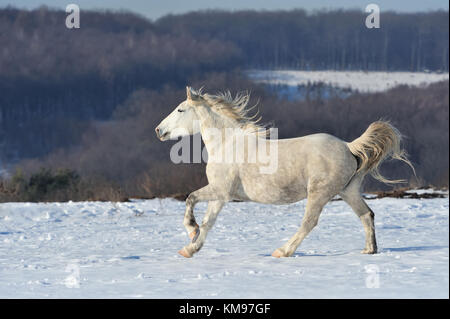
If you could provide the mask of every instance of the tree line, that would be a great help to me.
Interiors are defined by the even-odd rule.
[[[369,29],[365,26],[366,13],[356,10],[319,11],[312,13],[300,9],[288,11],[269,11],[265,12],[251,11],[228,12],[224,11],[210,11],[194,12],[183,15],[170,15],[155,21],[156,26],[170,34],[188,34],[203,40],[214,38],[226,42],[231,42],[239,48],[242,54],[242,62],[246,67],[261,68],[286,68],[347,70],[352,69],[361,70],[448,71],[449,47],[448,41],[449,17],[447,11],[441,11],[422,13],[409,13],[381,12],[381,27]]]
[[[44,7],[30,11],[8,7],[0,10],[0,162],[17,163],[17,177],[2,185],[7,194],[33,193],[29,198],[41,198],[48,188],[35,185],[52,185],[51,190],[67,184],[72,191],[58,192],[59,196],[86,198],[111,198],[115,196],[166,196],[186,193],[205,182],[202,164],[190,165],[175,165],[168,162],[169,144],[158,142],[154,136],[154,127],[183,97],[186,84],[214,91],[228,89],[234,92],[243,89],[252,90],[254,98],[259,98],[264,118],[278,125],[281,137],[296,136],[323,131],[349,140],[360,135],[370,121],[383,117],[393,118],[408,137],[408,149],[419,168],[419,184],[448,185],[448,129],[448,82],[417,89],[402,87],[385,93],[369,94],[352,94],[349,98],[315,99],[288,102],[247,79],[241,71],[250,68],[353,69],[374,70],[448,70],[448,12],[436,12],[405,14],[383,11],[381,29],[365,29],[365,13],[351,10],[322,11],[311,13],[301,10],[264,12],[250,11],[231,12],[207,11],[168,16],[152,21],[131,13],[82,11],[82,28],[69,30],[64,25],[66,13]],[[395,167],[387,173],[410,174]],[[369,182],[369,189],[382,186]]]
[[[155,137],[154,128],[166,116],[185,98],[185,89],[166,87],[162,90],[141,89],[134,92],[117,108],[110,121],[92,122],[83,135],[82,142],[77,146],[56,151],[45,157],[21,162],[12,181],[6,182],[3,187],[8,190],[3,197],[18,200],[83,200],[87,199],[106,200],[121,200],[128,198],[178,197],[183,199],[190,192],[207,184],[204,164],[173,164],[170,160],[170,148],[176,141],[162,143]],[[405,136],[404,144],[417,173],[416,177],[407,165],[394,161],[383,164],[381,171],[383,175],[397,179],[407,179],[408,183],[398,187],[414,187],[430,185],[437,187],[448,187],[449,171],[448,133],[449,123],[449,82],[445,81],[420,88],[401,86],[382,93],[356,93],[346,98],[337,96],[326,99],[308,99],[301,101],[288,101],[267,92],[263,86],[256,85],[240,75],[223,72],[210,74],[193,82],[194,87],[206,86],[207,91],[214,92],[228,86],[235,93],[244,88],[249,88],[253,91],[251,105],[259,101],[258,107],[264,122],[278,128],[280,139],[322,132],[332,134],[346,141],[350,141],[360,136],[371,123],[381,118],[389,119]],[[367,191],[390,188],[368,177],[363,188]],[[49,173],[48,168],[53,169],[53,176]],[[54,191],[55,185],[63,185]]]
[[[381,29],[367,29],[364,24],[366,13],[352,10],[319,11],[311,14],[303,10],[265,12],[253,11],[228,12],[224,11],[201,11],[178,15],[168,15],[153,22],[137,15],[125,12],[103,12],[83,11],[83,27],[75,30],[65,28],[66,13],[44,7],[30,11],[7,7],[0,10],[0,134],[1,160],[41,156],[57,148],[78,143],[85,120],[109,118],[117,105],[124,101],[136,88],[160,89],[165,85],[184,86],[190,78],[207,72],[251,68],[351,69],[366,70],[397,70],[420,71],[425,69],[448,71],[448,12],[406,13],[383,12]]]

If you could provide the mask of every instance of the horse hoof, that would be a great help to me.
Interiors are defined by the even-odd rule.
[[[186,248],[183,248],[177,252],[182,256],[186,258],[191,258],[192,256],[193,255],[188,254],[186,250],[184,249]]]
[[[361,251],[361,254],[376,254],[377,252],[377,250],[375,249],[365,249]]]
[[[272,256],[277,258],[284,257],[283,253],[278,249],[276,249],[272,254]]]

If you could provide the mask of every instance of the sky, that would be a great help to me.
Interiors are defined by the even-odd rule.
[[[73,3],[79,5],[80,9],[106,9],[119,10],[123,9],[138,13],[151,19],[156,19],[167,14],[178,14],[201,9],[224,9],[229,10],[250,9],[269,10],[282,9],[287,10],[295,8],[302,8],[308,10],[345,8],[346,9],[359,9],[364,10],[367,5],[371,3],[375,3],[380,7],[380,11],[387,10],[392,10],[400,12],[413,12],[435,10],[441,9],[448,10],[449,6],[448,0],[338,0],[0,0],[0,7],[11,5],[15,7],[22,8],[33,9],[43,5],[50,7],[64,9],[68,4]]]

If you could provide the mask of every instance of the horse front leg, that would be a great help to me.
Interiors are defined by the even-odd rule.
[[[199,227],[196,221],[194,214],[194,210],[195,206],[198,202],[207,200],[214,195],[214,193],[209,185],[208,185],[198,190],[193,192],[187,197],[186,202],[186,208],[183,223],[190,239],[192,240],[197,234]]]
[[[188,197],[186,201],[186,208],[183,223],[190,239],[193,239],[196,235],[198,231],[199,227],[199,226],[196,221],[194,214],[194,210],[195,202],[194,202],[192,197]]]
[[[214,201],[208,201],[208,207],[201,225],[197,231],[195,236],[193,237],[191,242],[180,250],[179,254],[187,258],[191,257],[201,249],[206,239],[208,231],[212,228],[216,220],[218,215],[222,208],[225,202],[220,200]]]

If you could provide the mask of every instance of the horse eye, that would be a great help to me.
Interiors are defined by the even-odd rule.
[[[184,110],[178,109],[178,112],[184,112]]]

